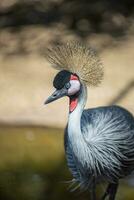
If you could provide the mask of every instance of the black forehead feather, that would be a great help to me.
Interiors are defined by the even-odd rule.
[[[69,82],[71,74],[69,71],[63,70],[64,71],[60,71],[55,77],[53,82],[53,86],[57,89],[60,89],[64,87],[65,83]]]

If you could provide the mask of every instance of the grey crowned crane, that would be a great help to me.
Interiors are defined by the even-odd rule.
[[[48,61],[52,63],[54,67],[61,71],[54,77],[53,85],[57,90],[46,100],[45,104],[52,102],[64,96],[69,96],[69,111],[68,122],[66,127],[64,140],[66,157],[68,166],[73,176],[73,181],[78,183],[81,189],[91,189],[92,199],[96,199],[95,189],[97,184],[103,181],[107,182],[108,186],[102,198],[102,200],[109,198],[109,200],[115,200],[115,196],[117,191],[119,180],[132,173],[134,169],[134,118],[132,114],[125,109],[118,106],[109,106],[93,108],[84,110],[87,99],[87,85],[92,86],[98,86],[103,77],[103,67],[96,53],[90,48],[80,43],[74,42],[60,45],[54,45],[47,50],[46,57]]]

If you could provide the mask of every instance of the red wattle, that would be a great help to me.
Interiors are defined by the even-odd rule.
[[[70,107],[69,108],[70,112],[73,112],[76,107],[77,107],[78,99],[76,98],[72,99],[70,99]]]

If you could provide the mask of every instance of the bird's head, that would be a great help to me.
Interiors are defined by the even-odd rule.
[[[78,96],[80,91],[81,85],[81,83],[78,76],[76,74],[72,74],[71,72],[65,70],[61,70],[55,77],[53,83],[53,85],[55,88],[56,89],[52,95],[48,97],[49,98],[45,101],[45,105],[46,104],[50,103],[62,97],[67,96],[70,98],[70,112],[71,112],[76,108],[78,101]]]
[[[103,77],[103,68],[99,58],[95,51],[91,48],[85,45],[78,42],[70,42],[70,43],[58,45],[54,45],[46,50],[46,57],[49,62],[52,63],[52,66],[60,71],[56,76],[54,79],[53,84],[56,89],[56,91],[46,100],[46,104],[58,99],[64,96],[68,96],[70,99],[70,111],[72,111],[76,108],[78,101],[78,96],[79,96],[82,84],[83,82],[85,85],[94,86],[98,86],[100,83]]]

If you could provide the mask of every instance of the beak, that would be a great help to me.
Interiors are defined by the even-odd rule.
[[[46,104],[50,103],[58,99],[67,95],[67,90],[64,88],[60,90],[56,90],[50,97],[49,95],[48,99],[43,103]]]

